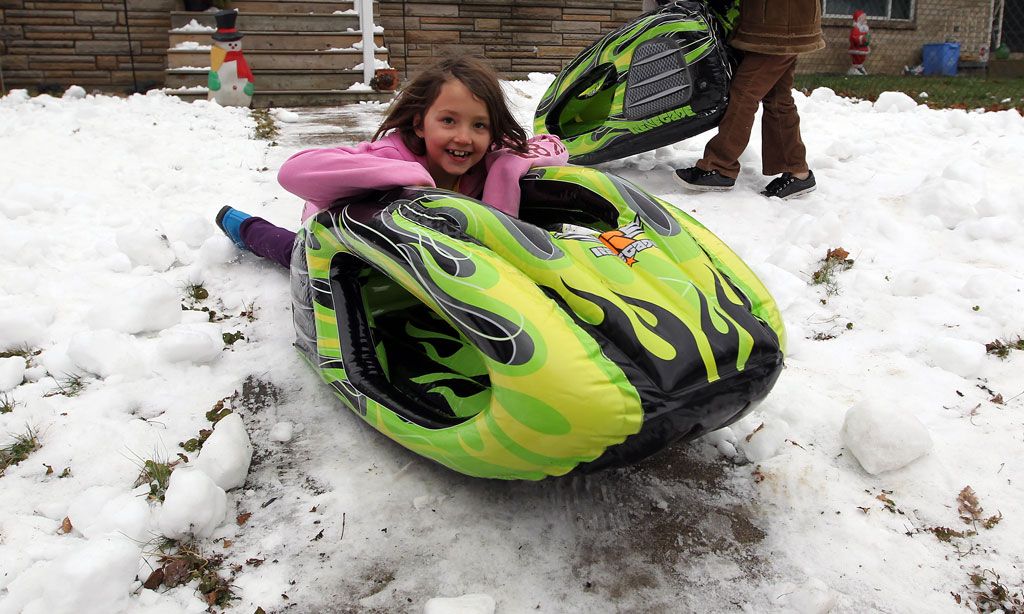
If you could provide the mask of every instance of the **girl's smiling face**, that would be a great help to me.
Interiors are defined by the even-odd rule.
[[[421,118],[416,119],[415,134],[424,140],[428,170],[438,188],[453,189],[459,178],[480,161],[490,148],[492,136],[488,109],[483,101],[477,97],[458,79],[450,79],[441,86],[437,97]]]

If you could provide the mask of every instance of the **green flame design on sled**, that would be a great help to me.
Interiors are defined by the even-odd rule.
[[[723,39],[732,29],[738,16],[738,0],[718,0],[707,3],[681,1],[641,16],[605,36],[574,59],[556,78],[541,99],[535,116],[534,132],[554,134],[562,138],[574,163],[591,164],[634,154],[687,138],[716,125],[726,105],[730,70]]]
[[[381,202],[337,207],[312,217],[300,232],[293,255],[293,286],[298,346],[338,396],[370,425],[415,452],[471,476],[530,480],[567,473],[579,464],[608,459],[605,465],[637,460],[678,439],[691,439],[737,419],[770,390],[781,364],[785,329],[772,297],[748,267],[712,233],[686,214],[614,176],[583,167],[534,168],[523,180],[522,221],[461,195],[430,188],[410,188]],[[683,432],[644,437],[644,425],[659,416],[679,420],[689,409],[689,400],[710,413],[681,421]],[[747,379],[758,381],[747,399],[715,418],[718,391],[742,389],[728,383]],[[594,229],[566,228],[551,233],[540,227],[567,216]],[[613,451],[628,450],[632,439],[641,447],[619,457]]]

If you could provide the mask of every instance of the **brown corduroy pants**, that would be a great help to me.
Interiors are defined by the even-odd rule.
[[[758,105],[763,102],[764,110],[762,120],[762,172],[766,175],[775,175],[787,172],[798,174],[807,172],[806,150],[800,134],[798,113],[791,92],[794,81],[796,55],[770,55],[746,52],[742,59],[730,85],[730,99],[717,133],[706,146],[703,157],[695,166],[704,170],[714,170],[727,177],[736,178],[740,171],[739,157],[748,145]]]

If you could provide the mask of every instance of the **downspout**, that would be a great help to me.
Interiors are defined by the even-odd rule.
[[[127,0],[123,0],[124,11],[129,53],[133,83],[133,93],[139,93],[134,60],[134,55],[133,44],[131,36],[128,9]]]

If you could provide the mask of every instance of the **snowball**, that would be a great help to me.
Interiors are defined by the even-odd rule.
[[[82,546],[56,562],[50,569],[49,580],[43,594],[44,611],[50,614],[107,614],[120,611],[125,607],[136,577],[141,553],[139,547],[125,539],[117,537],[87,542]]]
[[[187,467],[179,467],[172,472],[159,519],[159,528],[162,535],[174,539],[186,538],[190,535],[201,538],[211,536],[216,528],[224,522],[227,509],[227,498],[225,492],[203,471]]]
[[[142,365],[142,358],[137,349],[135,340],[127,334],[109,330],[79,332],[73,335],[68,345],[67,356],[77,368],[104,378],[117,374],[130,375],[139,373]]]
[[[236,259],[239,255],[239,250],[232,241],[222,234],[216,233],[204,242],[200,248],[196,262],[200,264],[207,265],[223,264]]]
[[[76,497],[67,508],[66,515],[76,530],[89,526],[98,522],[107,503],[119,495],[122,491],[111,486],[94,486],[87,489]]]
[[[195,364],[201,364],[211,362],[220,356],[224,347],[223,340],[201,328],[183,327],[175,327],[175,328],[163,331],[157,344],[157,352],[160,357],[169,362],[189,362]]]
[[[976,162],[969,160],[960,159],[947,165],[942,172],[942,177],[967,183],[983,189],[988,183],[987,170]]]
[[[175,261],[175,257],[165,236],[155,229],[140,226],[121,230],[116,234],[116,241],[119,249],[128,256],[135,266],[148,266],[159,272],[168,270]]]
[[[789,433],[790,429],[789,424],[782,420],[776,419],[763,423],[748,434],[738,439],[735,443],[735,447],[742,451],[748,460],[752,462],[761,462],[776,455]]]
[[[916,108],[918,104],[914,99],[902,92],[883,92],[878,97],[874,105],[875,112],[885,112],[889,113],[904,112],[912,110]]]
[[[130,291],[126,289],[116,300],[98,305],[90,311],[88,319],[94,328],[107,328],[131,334],[163,330],[180,322],[182,313],[180,299],[177,290],[167,282],[155,277],[146,277],[133,283]]]
[[[892,277],[892,293],[896,296],[919,297],[932,295],[938,288],[935,278],[927,273],[915,270],[906,270],[895,273]]]
[[[77,100],[84,99],[86,95],[85,89],[80,86],[76,85],[71,85],[64,93],[62,98],[66,100]]]
[[[932,440],[925,426],[906,408],[894,405],[886,406],[870,401],[863,401],[847,411],[841,434],[843,442],[866,471],[873,475],[901,468],[927,453],[932,447]]]
[[[39,346],[45,337],[45,323],[38,320],[37,315],[21,311],[9,310],[2,310],[0,314],[0,350],[9,350],[24,346]]]
[[[145,499],[128,493],[124,493],[106,502],[95,517],[93,522],[85,526],[75,526],[87,539],[95,539],[112,534],[124,536],[139,543],[143,543],[151,539],[150,528],[152,511],[150,506]]]
[[[1009,216],[986,217],[976,220],[969,220],[957,227],[963,228],[969,238],[976,240],[986,239],[998,242],[1009,242],[1021,234],[1021,230],[1017,222]]]
[[[459,597],[447,598],[437,597],[429,599],[424,608],[424,614],[494,614],[496,606],[495,600],[488,594],[468,594]]]
[[[270,438],[271,440],[284,443],[292,440],[294,428],[292,423],[286,421],[284,422],[280,422],[274,425],[270,432]]]
[[[298,113],[282,108],[276,108],[271,111],[275,118],[277,120],[284,123],[293,123],[299,121],[300,117]]]
[[[226,491],[243,485],[247,475],[253,452],[252,446],[240,415],[232,412],[217,422],[213,433],[205,442],[194,466],[204,472],[222,489]]]
[[[981,343],[948,337],[938,337],[930,340],[927,346],[926,363],[967,378],[972,378],[979,375],[984,365],[987,351],[985,345]]]
[[[811,93],[809,97],[812,100],[819,102],[827,102],[834,101],[837,97],[835,91],[827,87],[816,87]]]
[[[786,606],[786,611],[795,614],[826,614],[836,608],[838,595],[823,582],[815,578],[800,586],[784,591]]]
[[[181,241],[190,248],[197,249],[214,234],[214,228],[208,219],[196,214],[189,213],[167,224],[168,235],[171,241]]]
[[[14,357],[0,358],[0,392],[6,392],[21,384],[25,378],[26,366],[25,360],[19,356],[12,356]]]

